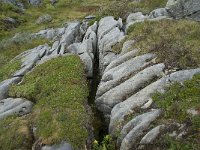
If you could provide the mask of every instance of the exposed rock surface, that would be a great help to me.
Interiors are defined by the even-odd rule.
[[[64,142],[58,145],[48,146],[43,146],[41,150],[73,150],[72,146],[68,143]]]
[[[33,103],[27,100],[20,98],[12,99],[14,98],[10,98],[6,99],[0,100],[0,120],[7,117],[12,115],[16,115],[20,116],[30,113],[33,105]]]
[[[12,84],[20,82],[21,78],[19,77],[15,77],[10,79],[5,80],[0,83],[0,100],[2,100],[8,97],[8,92],[9,88]]]
[[[195,14],[200,11],[200,1],[198,0],[168,0],[166,7],[167,11],[169,12],[172,17],[177,18],[182,18],[188,16],[193,16],[193,14]],[[197,17],[200,18],[200,16]]]
[[[99,62],[100,74],[102,75],[107,65],[108,66],[110,63],[110,62],[116,58],[116,54],[113,52],[112,51],[112,46],[121,41],[124,37],[124,32],[120,30],[122,30],[122,19],[116,20],[111,16],[107,16],[109,17],[102,18],[99,22],[98,30],[97,32],[98,40],[99,58]]]
[[[41,16],[36,20],[36,24],[39,24],[51,22],[53,19],[49,14],[45,14]]]
[[[29,3],[34,6],[40,6],[42,2],[42,0],[28,0],[28,4]]]

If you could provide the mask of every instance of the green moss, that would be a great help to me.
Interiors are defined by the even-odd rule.
[[[26,120],[21,118],[11,117],[4,119],[0,121],[0,149],[3,150],[10,150],[17,149],[24,150],[31,149],[33,140],[31,135],[30,132],[28,124]]]
[[[130,27],[128,33],[128,39],[134,39],[138,42],[133,46],[139,49],[139,54],[143,54],[149,52],[156,53],[158,57],[157,62],[163,62],[169,67],[177,67],[181,69],[189,68],[198,67],[200,63],[200,36],[198,36],[200,33],[200,24],[196,22],[189,20],[161,20],[159,21],[146,21],[143,23],[138,23]]]
[[[10,62],[2,67],[0,70],[0,82],[9,78],[15,71],[19,70],[21,65],[20,61],[12,61],[14,62]]]
[[[180,140],[176,140],[170,137],[166,136],[165,138],[165,142],[168,148],[172,150],[179,149],[198,149],[200,145],[198,140],[200,137],[200,117],[199,115],[195,116],[193,116],[187,113],[187,110],[192,108],[198,111],[199,111],[200,107],[200,75],[195,75],[192,80],[185,81],[183,85],[176,83],[167,89],[165,93],[164,94],[158,93],[153,96],[153,99],[158,107],[163,109],[165,113],[164,114],[164,122],[174,122],[185,123],[189,124],[187,131],[187,135],[182,139]]]
[[[13,86],[10,90],[10,95],[14,97],[24,97],[36,103],[33,110],[32,119],[33,123],[37,128],[37,138],[42,138],[42,143],[47,144],[52,144],[60,142],[63,140],[69,141],[73,145],[75,149],[83,149],[86,140],[88,136],[86,125],[88,120],[88,116],[84,107],[88,94],[88,88],[87,84],[84,70],[84,66],[81,61],[79,57],[74,55],[72,56],[60,57],[47,62],[35,68],[30,74],[26,75],[22,83],[18,85]]]
[[[143,0],[140,2],[134,2],[130,3],[130,5],[134,11],[135,12],[139,12],[139,11],[144,13],[147,14],[154,10],[154,9],[161,8],[165,7],[165,6],[167,2],[167,0]]]

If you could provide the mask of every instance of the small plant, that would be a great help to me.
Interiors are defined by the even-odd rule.
[[[97,143],[99,142],[95,140],[93,143],[93,149],[96,150],[115,150],[115,145],[113,141],[111,136],[110,135],[106,135],[101,143]]]

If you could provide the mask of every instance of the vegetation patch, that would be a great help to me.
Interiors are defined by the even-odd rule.
[[[2,67],[1,69],[0,67],[0,82],[7,79],[12,76],[12,74],[16,72],[16,71],[20,69],[21,63],[20,61],[12,61],[14,62],[10,62]]]
[[[25,51],[33,48],[43,44],[46,43],[50,44],[50,43],[47,39],[41,38],[33,39],[30,34],[26,33],[22,34],[19,34],[16,38],[12,38],[8,40],[2,40],[0,43],[0,70],[1,72],[1,68],[5,65],[12,59],[16,56]]]
[[[199,27],[200,29],[200,23],[189,20],[161,20],[159,21],[146,21],[142,23],[138,23],[130,27],[128,33],[128,39],[132,39],[136,40],[136,44],[134,44],[134,48],[139,49],[139,54],[142,54],[151,52],[157,54],[158,57],[157,62],[164,62],[169,68],[174,67],[181,69],[189,68],[198,67],[200,63],[200,32]]]
[[[0,149],[3,150],[12,150],[14,149],[27,150],[32,148],[32,143],[33,141],[32,137],[28,123],[25,118],[18,118],[14,116],[1,120],[0,121]]]
[[[26,75],[23,81],[20,85],[14,85],[10,90],[10,96],[15,97],[23,97],[29,99],[35,103],[32,114],[30,118],[33,125],[37,128],[36,133],[37,139],[40,139],[43,144],[53,144],[61,142],[63,140],[65,140],[73,145],[75,149],[84,149],[84,147],[88,134],[86,127],[89,118],[84,106],[85,106],[88,94],[88,88],[85,74],[84,70],[84,66],[78,56],[73,55],[69,56],[56,58],[43,64],[38,66],[30,73]]]
[[[198,115],[194,116],[186,112],[188,111],[186,110],[193,109],[199,112],[200,108],[200,75],[195,75],[192,80],[188,80],[186,81],[182,84],[176,83],[169,87],[164,94],[158,93],[153,96],[153,99],[158,107],[163,109],[165,113],[164,114],[164,122],[172,122],[185,123],[187,126],[187,133],[183,138],[183,139],[178,140],[168,136],[165,136],[165,145],[171,150],[184,149],[182,150],[192,149],[197,150],[200,146],[199,142],[200,136],[200,116]]]
[[[167,0],[142,0],[141,2],[137,2],[137,1],[130,3],[130,8],[131,6],[135,13],[136,12],[143,12],[144,14],[148,14],[155,9],[160,8],[164,8],[166,6]]]

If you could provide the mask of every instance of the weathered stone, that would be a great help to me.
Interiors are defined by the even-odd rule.
[[[145,69],[138,73],[134,76],[128,80],[127,80],[118,86],[110,90],[101,96],[102,97],[97,98],[95,102],[98,108],[101,108],[101,105],[104,104],[103,106],[107,105],[110,109],[110,111],[108,112],[104,112],[104,114],[110,114],[112,108],[117,104],[123,101],[138,91],[138,89],[140,89],[150,83],[150,81],[154,80],[160,76],[161,76],[162,73],[165,66],[164,64],[158,64],[153,66],[152,66]]]
[[[162,16],[163,16],[169,17],[169,14],[165,8],[160,8],[153,10],[149,15],[149,17],[150,19],[155,18]]]
[[[120,144],[121,142],[120,150],[130,150],[136,148],[135,144],[138,139],[139,138],[144,134],[145,130],[147,130],[148,129],[150,124],[160,116],[162,111],[160,110],[153,110],[153,111],[146,113],[143,114],[136,117],[127,123],[123,128],[118,139],[118,144]]]
[[[39,24],[51,22],[53,19],[49,14],[46,14],[41,16],[36,20],[36,24]]]
[[[131,13],[127,18],[126,23],[128,24],[134,21],[139,20],[144,20],[148,18],[149,17],[142,14],[144,13],[140,12],[136,12],[138,13]]]
[[[80,55],[79,55],[81,59],[82,60],[86,67],[86,71],[87,77],[92,77],[93,75],[93,61],[89,54],[86,52],[84,53]]]
[[[127,40],[129,41],[124,42],[121,53],[119,54],[122,55],[123,55],[128,52],[131,51],[133,46],[135,42],[134,40]]]
[[[99,40],[103,38],[104,34],[105,35],[113,29],[117,27],[120,28],[122,27],[122,20],[120,19],[117,21],[115,20],[113,16],[110,16],[102,18],[99,22],[98,32],[98,36]]]
[[[86,16],[85,19],[89,19],[88,20],[96,18],[96,16],[92,15],[88,15],[90,16]]]
[[[21,81],[21,78],[19,77],[15,77],[10,79],[5,80],[0,83],[0,100],[4,99],[8,97],[8,92],[9,88],[12,84],[17,83]]]
[[[200,68],[197,69],[194,69],[179,71],[166,76],[153,83],[142,89],[142,90],[130,97],[126,100],[123,102],[116,105],[112,110],[111,115],[111,119],[109,127],[110,134],[114,135],[119,131],[120,131],[123,126],[124,121],[125,117],[135,113],[134,109],[142,107],[144,104],[150,100],[151,100],[151,96],[156,92],[164,92],[164,89],[170,85],[175,82],[182,82],[189,79],[192,79],[193,75],[200,73]]]
[[[131,51],[126,53],[126,54],[120,56],[115,60],[114,60],[106,67],[105,72],[106,72],[111,69],[114,68],[119,65],[123,63],[136,56],[136,54],[138,50],[136,49],[135,49]]]
[[[144,136],[140,142],[141,145],[144,145],[153,144],[160,134],[161,134],[162,130],[164,130],[165,126],[166,125],[160,125],[156,127],[151,130]]]
[[[60,143],[62,144],[50,146],[46,145],[47,146],[43,146],[41,150],[73,150],[72,146],[68,143],[64,142]]]
[[[154,54],[143,54],[145,55],[135,57],[123,63],[116,67],[111,69],[104,73],[102,77],[102,81],[106,82],[107,81],[123,77],[124,75],[128,74],[140,66],[140,67],[146,65],[144,64],[149,62],[148,61],[156,57],[155,56]]]
[[[71,24],[70,22],[65,30],[65,32],[62,36],[60,42],[60,44],[65,43],[66,45],[67,46],[68,46],[74,42],[79,33],[80,23],[78,22],[72,22]]]
[[[32,106],[33,108],[33,103],[24,99],[20,98],[12,99],[14,98],[8,98],[6,99],[0,100],[0,119],[3,119],[7,117],[12,115],[16,115],[20,116],[25,115],[31,112]]]
[[[197,12],[200,11],[200,1],[198,0],[168,0],[166,7],[167,11],[169,12],[172,17],[177,18],[182,18],[187,16],[192,15],[192,14]]]
[[[38,6],[41,5],[42,1],[40,0],[28,0],[29,3],[34,6]]]

